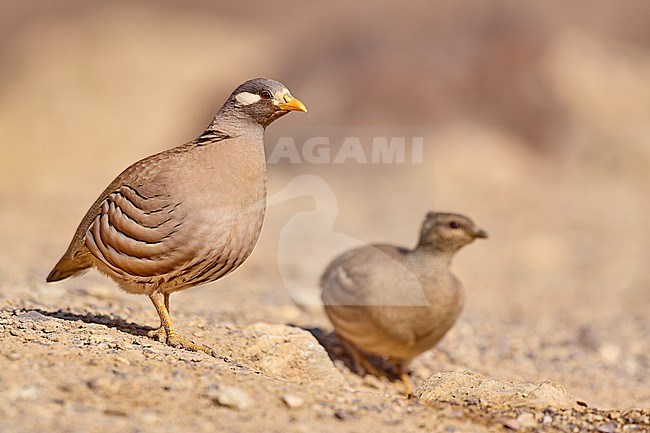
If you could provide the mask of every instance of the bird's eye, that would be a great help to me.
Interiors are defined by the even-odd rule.
[[[456,221],[453,221],[449,223],[449,227],[453,228],[454,229],[458,229],[460,227],[460,223]]]
[[[264,99],[272,99],[272,94],[267,90],[263,90],[260,92],[260,96]]]

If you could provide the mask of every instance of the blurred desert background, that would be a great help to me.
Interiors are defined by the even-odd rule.
[[[246,365],[229,335],[256,322],[332,330],[319,307],[298,308],[292,300],[291,283],[315,289],[322,269],[338,251],[326,241],[331,238],[412,246],[427,210],[460,212],[470,216],[491,235],[458,253],[453,269],[467,289],[464,314],[440,345],[414,362],[415,385],[434,372],[468,369],[498,380],[556,381],[589,406],[607,410],[650,407],[650,9],[646,1],[535,2],[469,0],[397,3],[389,1],[327,2],[115,1],[111,2],[64,0],[48,2],[2,0],[0,11],[0,306],[8,316],[31,310],[104,315],[140,325],[158,325],[155,313],[147,298],[127,295],[96,272],[55,285],[45,285],[45,277],[65,250],[79,221],[100,192],[123,169],[138,159],[197,137],[238,83],[262,75],[281,81],[308,106],[309,113],[288,115],[267,129],[267,155],[281,137],[295,137],[298,145],[313,131],[331,131],[334,154],[343,136],[425,133],[422,163],[398,164],[290,164],[268,164],[271,203],[257,250],[241,268],[223,280],[172,296],[173,317],[180,331],[193,332],[224,356]],[[92,425],[117,426],[125,431],[148,430],[128,415],[151,407],[123,384],[88,397],[70,373],[96,375],[115,355],[98,351],[91,366],[77,347],[54,342],[42,346],[0,327],[0,387],[7,390],[0,408],[8,432],[46,429],[84,430],[73,415],[84,412]],[[318,409],[330,395],[304,381],[290,390],[309,402],[294,415],[276,414],[284,406],[273,397],[276,383],[255,398],[256,378],[240,379],[227,362],[217,368],[224,382],[238,383],[263,409],[234,412],[213,405],[174,424],[200,431],[228,419],[230,431],[322,431],[355,431],[387,420],[360,412],[347,418]],[[399,392],[384,382],[374,391],[337,364],[350,384],[397,401]],[[196,406],[192,389],[181,388],[190,398],[167,410]],[[122,399],[125,416],[106,410]],[[150,347],[172,357],[175,351],[153,342]],[[136,364],[145,368],[147,360],[129,360],[125,374]],[[420,420],[437,416],[417,407]],[[108,336],[130,335],[108,326]],[[484,431],[458,424],[453,431]],[[154,369],[165,370],[168,363],[160,361]],[[17,373],[32,368],[29,378]]]

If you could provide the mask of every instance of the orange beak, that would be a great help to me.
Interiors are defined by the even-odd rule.
[[[290,95],[284,95],[284,102],[279,103],[277,106],[284,110],[294,111],[298,111],[307,112],[306,106],[299,100],[295,98]]]

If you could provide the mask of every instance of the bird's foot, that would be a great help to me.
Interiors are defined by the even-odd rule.
[[[195,343],[188,340],[183,339],[176,333],[172,331],[167,335],[166,342],[169,346],[176,348],[180,348],[191,351],[198,352],[202,352],[208,355],[213,357],[217,357],[216,352],[211,348],[207,346]]]
[[[147,337],[151,338],[157,341],[165,343],[167,339],[167,334],[164,328],[162,326],[158,328],[147,332]]]

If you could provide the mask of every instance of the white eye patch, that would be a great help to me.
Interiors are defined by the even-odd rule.
[[[249,105],[258,102],[261,98],[259,95],[247,92],[241,92],[241,93],[236,94],[235,99],[239,104],[244,105]]]

